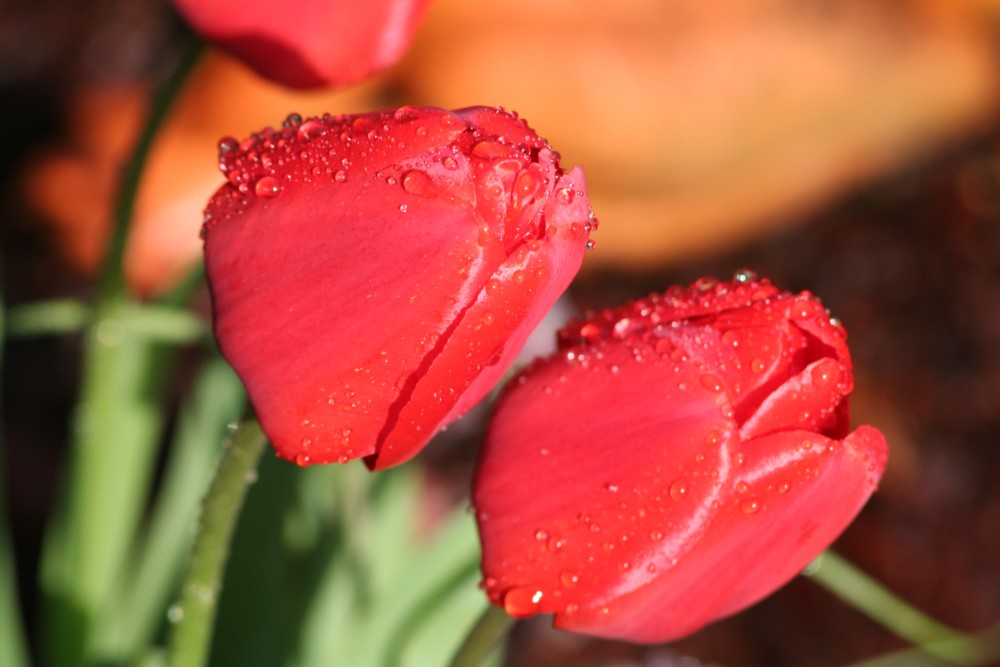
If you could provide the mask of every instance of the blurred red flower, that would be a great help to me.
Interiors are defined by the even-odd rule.
[[[407,48],[430,0],[301,0],[291,5],[281,0],[175,0],[175,5],[197,31],[242,60],[264,77],[294,87],[303,88],[354,83],[395,63]]]
[[[280,456],[300,464],[338,462],[366,456],[370,468],[386,468],[413,457],[439,428],[460,416],[488,392],[510,366],[526,338],[578,271],[594,221],[580,168],[564,173],[553,150],[518,117],[501,109],[478,107],[452,112],[437,109],[405,107],[394,111],[303,120],[293,115],[280,130],[268,129],[241,143],[229,138],[220,141],[220,167],[228,180],[208,204],[204,229],[207,275],[213,298],[215,332],[222,352],[245,383],[264,430]]]
[[[810,294],[790,295],[744,271],[729,284],[707,279],[574,322],[560,332],[558,354],[533,364],[507,387],[495,409],[476,475],[474,497],[483,548],[484,587],[490,599],[515,617],[554,612],[557,628],[651,644],[679,637],[755,603],[789,580],[844,530],[875,489],[886,463],[886,444],[880,432],[865,425],[849,433],[847,402],[854,382],[845,331]]]

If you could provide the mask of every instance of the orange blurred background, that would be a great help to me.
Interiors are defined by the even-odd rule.
[[[222,179],[215,167],[216,140],[225,135],[241,136],[279,122],[292,110],[304,115],[369,110],[403,103],[455,107],[494,103],[518,111],[563,154],[565,164],[583,164],[602,227],[586,267],[651,268],[731,249],[794,222],[880,176],[919,161],[990,125],[1000,100],[1000,57],[996,46],[997,2],[940,0],[814,2],[722,0],[623,0],[616,3],[514,0],[501,4],[438,0],[405,60],[375,80],[342,91],[294,92],[269,84],[218,52],[204,59],[157,143],[141,191],[126,266],[129,282],[140,294],[154,293],[172,285],[198,257],[201,208]],[[150,77],[125,80],[76,82],[66,99],[63,134],[28,160],[20,173],[29,206],[49,228],[49,236],[63,257],[89,276],[101,260],[117,175],[145,114]]]

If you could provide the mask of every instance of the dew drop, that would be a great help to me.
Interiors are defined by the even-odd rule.
[[[402,178],[402,186],[403,190],[410,194],[417,195],[423,195],[427,193],[432,184],[431,180],[426,172],[418,170],[410,170],[405,173]]]
[[[263,176],[255,183],[254,190],[256,196],[265,199],[272,199],[278,196],[281,190],[281,184],[277,179],[271,176]]]
[[[309,466],[311,460],[310,456],[304,453],[299,453],[295,458],[295,463],[301,467]]]
[[[300,125],[296,133],[298,140],[304,142],[309,142],[327,133],[328,129],[324,123],[316,120],[308,120]]]
[[[750,366],[752,371],[755,373],[762,373],[765,369],[765,361],[759,358],[754,358],[751,362]]]
[[[239,148],[240,144],[238,140],[231,136],[227,136],[220,139],[218,143],[218,150],[220,157],[225,154],[236,152]]]
[[[746,493],[749,489],[748,483],[744,481],[739,481],[736,486],[736,491],[741,494]]]
[[[302,123],[303,119],[301,115],[297,113],[290,113],[286,118],[282,124],[283,128],[291,128],[298,127]]]
[[[678,502],[684,499],[688,492],[687,484],[682,480],[677,480],[670,486],[669,492],[671,499]]]
[[[740,502],[740,510],[746,514],[753,514],[758,512],[762,508],[761,502],[757,499],[746,499]]]
[[[442,164],[445,168],[452,171],[458,169],[458,163],[453,157],[449,156],[443,159]]]
[[[663,539],[664,535],[662,531],[656,530],[652,530],[649,535],[650,539],[654,541],[659,541]]]
[[[575,198],[575,191],[571,188],[561,188],[557,193],[557,200],[561,203],[565,205],[572,203]]]
[[[549,537],[547,532],[543,529],[537,529],[534,535],[536,540],[541,541],[546,541]]]
[[[568,570],[563,570],[560,574],[560,581],[564,587],[569,588],[575,587],[579,582],[579,575],[575,572]]]
[[[815,366],[810,373],[814,384],[818,387],[824,388],[828,386],[836,380],[838,374],[831,368],[831,364],[822,363]]]
[[[523,170],[517,177],[514,187],[514,193],[515,201],[522,204],[532,199],[537,191],[540,184],[539,177],[533,172],[529,170]]]
[[[346,170],[337,170],[333,176],[335,182],[341,183],[346,182],[348,176]]]
[[[508,590],[503,598],[503,606],[505,611],[511,616],[521,618],[529,616],[537,613],[539,604],[541,602],[543,595],[542,591],[533,588],[525,587],[519,587]]]
[[[743,284],[755,281],[758,277],[755,271],[747,269],[742,269],[735,272],[733,276],[733,282]]]
[[[706,374],[701,377],[701,384],[707,389],[712,392],[717,393],[722,391],[722,384],[718,377],[712,374]]]

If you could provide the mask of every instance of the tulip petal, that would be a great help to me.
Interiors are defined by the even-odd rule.
[[[689,556],[654,577],[643,578],[629,592],[626,584],[615,598],[602,605],[583,608],[575,613],[556,615],[556,627],[604,637],[620,637],[639,642],[663,642],[689,634],[712,621],[730,615],[762,599],[799,572],[849,524],[874,490],[885,464],[886,444],[878,430],[862,426],[840,443],[805,431],[769,435],[743,444],[749,460],[736,474],[745,492],[726,501]],[[803,442],[813,443],[810,448],[803,448]]]
[[[684,557],[712,517],[727,470],[735,466],[736,429],[724,395],[698,382],[682,382],[685,364],[672,361],[668,353],[615,346],[587,352],[574,351],[530,368],[523,382],[505,392],[496,408],[477,471],[474,497],[483,545],[487,595],[516,616],[585,607],[588,600],[605,599],[617,586],[623,572],[648,567],[656,554],[667,560]],[[648,397],[651,391],[670,410],[649,410]],[[641,365],[634,362],[636,352],[644,356]]]
[[[246,384],[264,428],[280,456],[301,462],[344,460],[372,454],[387,413],[407,381],[492,272],[497,248],[479,245],[479,229],[466,211],[429,198],[409,198],[406,222],[399,225],[398,210],[378,214],[390,186],[374,180],[362,191],[335,188],[299,193],[290,205],[259,207],[212,230],[205,242],[215,307],[215,330],[227,357]],[[377,261],[387,247],[394,248],[392,262]],[[369,325],[373,313],[381,313],[379,328]]]
[[[527,338],[569,283],[582,261],[588,230],[579,222],[588,218],[590,206],[585,190],[582,170],[578,168],[558,179],[556,192],[573,191],[575,196],[549,199],[545,208],[546,229],[543,240],[534,239],[523,243],[493,273],[442,345],[419,376],[414,376],[410,392],[402,403],[398,418],[388,429],[375,454],[366,461],[371,469],[382,469],[405,461],[417,452],[412,443],[461,416],[492,389],[514,361]]]
[[[748,439],[777,431],[788,430],[791,425],[820,432],[824,432],[838,421],[838,408],[850,392],[852,385],[851,375],[842,362],[832,358],[823,358],[812,363],[796,375],[769,393],[757,409],[741,426],[741,437]]]

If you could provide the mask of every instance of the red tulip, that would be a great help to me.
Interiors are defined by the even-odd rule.
[[[492,417],[473,490],[483,549],[484,586],[490,599],[516,617],[553,612],[557,628],[651,644],[676,638],[755,603],[789,580],[844,530],[875,489],[886,462],[886,444],[880,432],[865,425],[849,433],[847,399],[852,387],[852,369],[843,329],[808,292],[794,297],[745,272],[728,285],[707,279],[572,323],[560,332],[558,354],[535,363],[507,386]]]
[[[524,340],[577,273],[594,223],[580,168],[564,173],[555,154],[518,116],[499,109],[477,107],[454,112],[407,107],[395,111],[305,120],[292,116],[279,131],[268,129],[241,144],[229,138],[220,143],[220,166],[228,181],[209,202],[204,230],[207,274],[213,298],[215,332],[222,352],[244,382],[263,428],[280,456],[304,465],[365,457],[372,468],[386,468],[411,458],[437,430],[469,409],[493,387],[515,358]]]
[[[407,48],[430,0],[299,0],[292,4],[279,0],[174,0],[179,10],[198,32],[242,60],[264,77],[289,86],[303,88],[356,82],[396,62]]]

